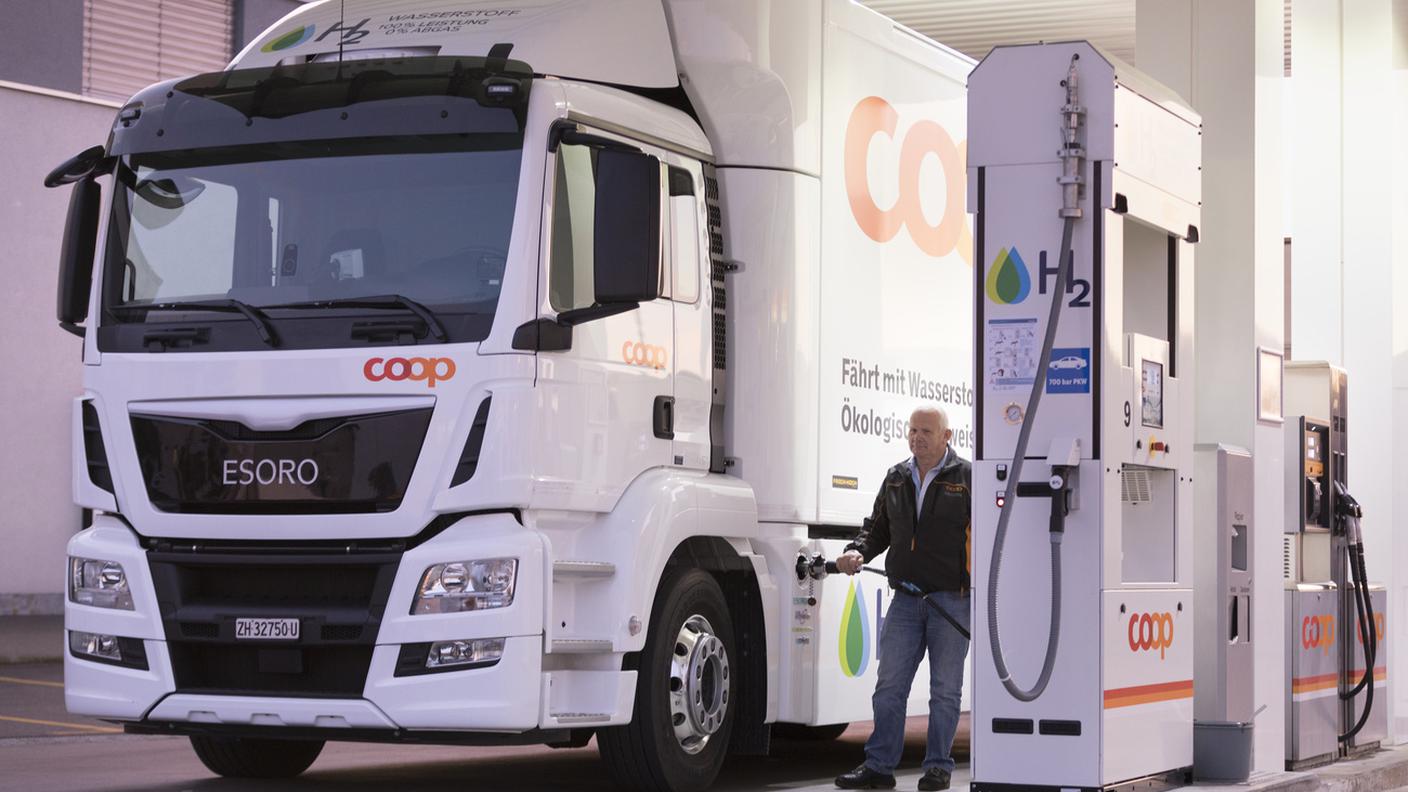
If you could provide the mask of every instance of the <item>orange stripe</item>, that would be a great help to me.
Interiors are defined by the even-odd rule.
[[[1194,680],[1181,681],[1129,687],[1104,691],[1104,708],[1109,709],[1158,702],[1191,698],[1194,694]]]
[[[1381,681],[1386,680],[1387,676],[1386,666],[1376,666],[1374,674],[1375,681]],[[1360,667],[1352,669],[1350,675],[1356,683],[1362,677],[1364,669]]]
[[[1292,679],[1292,690],[1294,694],[1324,690],[1337,687],[1339,678],[1338,673],[1325,674]]]

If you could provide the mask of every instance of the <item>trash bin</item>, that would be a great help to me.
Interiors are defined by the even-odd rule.
[[[1194,722],[1194,780],[1199,781],[1225,781],[1238,782],[1247,780],[1251,772],[1253,751],[1253,722]]]

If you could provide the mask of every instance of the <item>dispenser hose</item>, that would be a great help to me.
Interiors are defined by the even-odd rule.
[[[1022,689],[1011,678],[1002,649],[998,619],[997,596],[1003,549],[1010,517],[1015,505],[1016,490],[1040,399],[1044,389],[1060,313],[1065,299],[1066,272],[1070,264],[1070,253],[1075,217],[1068,216],[1064,218],[1062,238],[1058,256],[1057,275],[1042,348],[1014,454],[996,530],[989,568],[987,588],[987,610],[990,646],[997,675],[1006,690],[1019,701],[1030,702],[1040,696],[1049,682],[1055,664],[1060,633],[1061,593],[1061,543],[1064,533],[1050,532],[1051,550],[1051,598],[1049,631],[1045,657],[1036,683],[1030,689]]]

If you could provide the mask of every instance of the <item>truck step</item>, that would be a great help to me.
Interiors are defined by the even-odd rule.
[[[575,724],[603,723],[611,721],[611,715],[608,713],[550,713],[550,717],[554,719],[560,724]]]
[[[551,652],[559,654],[604,654],[611,653],[613,649],[613,643],[609,640],[563,639],[554,639],[551,644]]]
[[[615,575],[615,565],[609,562],[587,561],[555,561],[553,565],[553,580],[580,579],[601,579],[610,578]]]

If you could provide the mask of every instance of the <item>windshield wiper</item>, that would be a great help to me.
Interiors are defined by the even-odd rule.
[[[280,346],[268,318],[261,310],[241,301],[233,299],[216,299],[212,300],[166,302],[139,305],[117,306],[114,310],[124,311],[139,310],[145,311],[158,310],[199,310],[240,313],[255,324],[259,336],[268,346],[275,347]]]
[[[423,321],[436,339],[443,342],[448,340],[448,335],[443,325],[433,312],[424,305],[414,300],[399,294],[389,294],[360,297],[320,300],[265,306],[265,310],[274,309],[319,308],[362,308],[385,309],[403,308],[413,313]]]

